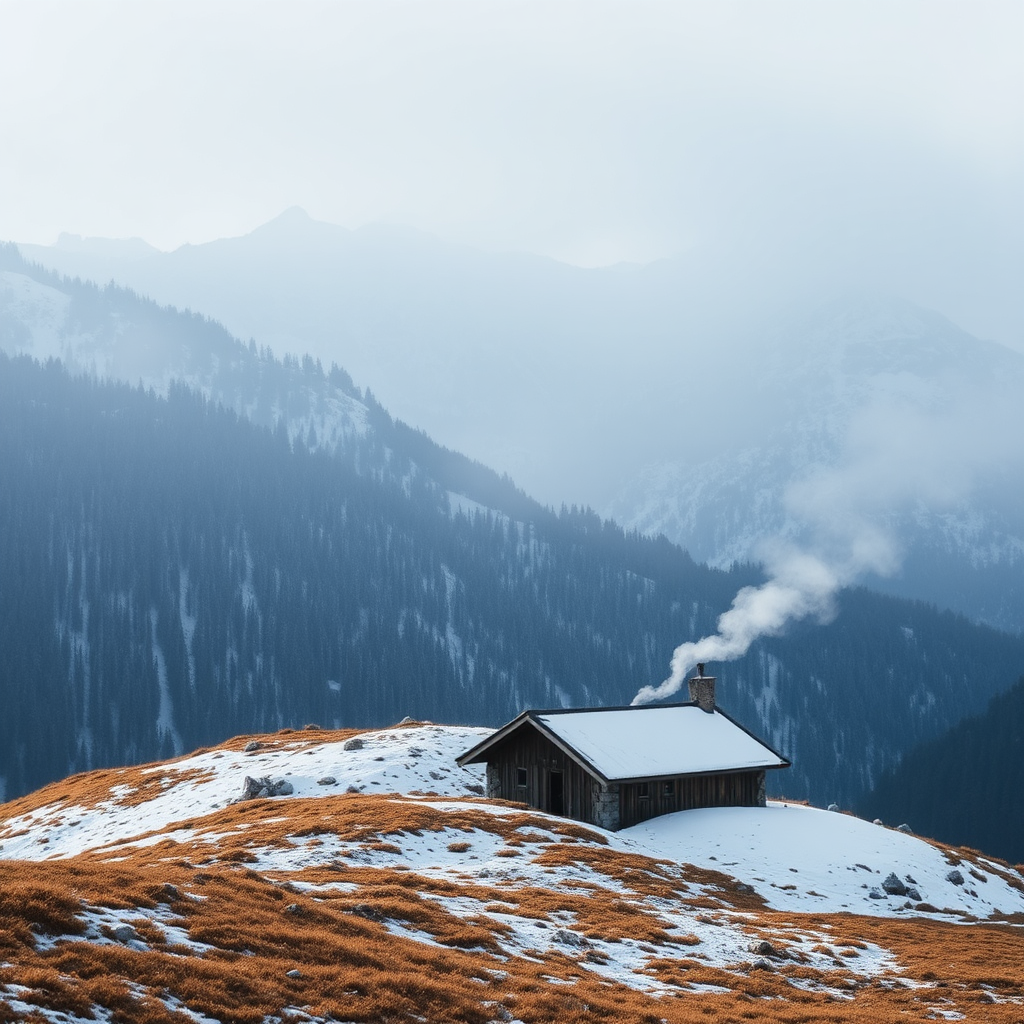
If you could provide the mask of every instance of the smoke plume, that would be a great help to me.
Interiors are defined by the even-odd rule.
[[[839,589],[850,582],[866,565],[857,568],[859,558],[840,567],[829,565],[819,556],[779,543],[769,564],[770,580],[758,587],[745,587],[738,592],[729,610],[719,617],[716,634],[678,646],[672,655],[670,676],[657,687],[643,687],[632,701],[633,705],[645,704],[672,696],[680,689],[692,669],[700,663],[732,660],[743,656],[755,640],[762,637],[778,635],[791,622],[813,616],[826,623],[834,615],[834,597]],[[892,564],[890,547],[883,538],[865,536],[861,547],[863,557],[870,553],[876,570],[884,570]]]
[[[824,623],[833,618],[836,593],[869,573],[888,577],[900,569],[901,555],[894,525],[902,517],[952,509],[993,470],[1012,475],[1021,471],[1023,414],[1018,396],[967,387],[959,380],[958,388],[945,391],[954,400],[917,407],[880,401],[861,409],[849,422],[842,460],[833,466],[819,466],[787,488],[784,504],[798,542],[777,538],[763,545],[758,553],[770,577],[762,586],[742,588],[718,621],[715,634],[681,644],[673,652],[670,675],[660,685],[643,687],[632,701],[635,706],[674,696],[696,664],[741,658],[756,639],[779,635],[789,624],[812,616]]]

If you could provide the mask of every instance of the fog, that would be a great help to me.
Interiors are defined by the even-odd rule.
[[[768,582],[740,592],[714,637],[688,641],[675,652],[670,678],[638,700],[674,693],[692,665],[740,655],[754,639],[808,616],[828,619],[839,587],[900,573],[910,543],[944,546],[960,571],[1021,563],[1022,364],[901,302],[934,310],[972,335],[1024,353],[1024,6],[1017,2],[620,2],[128,3],[3,3],[0,12],[0,238],[50,247],[51,266],[118,282],[221,319],[237,336],[343,365],[396,415],[513,478],[544,502],[589,502],[641,529],[664,530],[708,559],[759,558]],[[885,296],[823,320],[801,335],[800,318],[837,296]],[[685,503],[697,480],[724,505],[707,504],[709,549]],[[1010,605],[985,613],[1000,623],[1020,621]],[[934,365],[900,365],[902,346],[920,362],[937,353]],[[814,376],[822,351],[835,359]]]
[[[534,252],[584,266],[682,255],[731,267],[735,285],[880,288],[936,309],[979,336],[1024,347],[1022,169],[1024,165],[1024,10],[1019,3],[632,3],[420,2],[245,4],[7,3],[0,10],[0,125],[6,156],[0,163],[0,238],[49,245],[62,232],[117,238],[140,237],[162,249],[246,233],[294,204],[333,224],[398,223],[489,250]]]
[[[642,704],[675,696],[698,663],[731,661],[744,656],[756,639],[780,635],[794,622],[811,617],[826,623],[834,617],[839,589],[870,577],[888,577],[900,570],[906,533],[897,526],[901,519],[930,516],[955,522],[962,509],[1016,505],[1011,521],[1019,539],[1023,523],[1019,512],[1024,496],[1024,413],[1021,401],[1024,366],[1008,365],[1005,380],[985,379],[965,367],[943,383],[941,373],[933,382],[947,387],[897,404],[891,400],[868,402],[854,414],[844,429],[844,451],[837,463],[815,466],[788,482],[783,500],[799,541],[778,534],[762,537],[754,550],[768,577],[763,585],[743,587],[717,622],[716,633],[680,644],[672,654],[669,676],[659,685],[640,688],[632,703]],[[970,523],[959,539],[964,548],[970,547]]]

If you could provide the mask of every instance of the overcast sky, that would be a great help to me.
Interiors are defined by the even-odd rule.
[[[115,3],[0,0],[0,239],[52,244],[60,233],[142,238],[163,249],[247,232],[295,204],[322,220],[352,227],[376,221],[406,224],[483,248],[527,250],[586,265],[653,259],[687,251],[861,287],[879,287],[937,308],[976,333],[1024,348],[1024,2],[969,2],[725,2],[411,2]]]

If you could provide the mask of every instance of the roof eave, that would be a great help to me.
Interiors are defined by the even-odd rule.
[[[608,781],[613,784],[630,784],[640,782],[654,782],[680,778],[687,778],[701,776],[712,776],[780,769],[790,767],[790,762],[786,761],[784,763],[747,766],[734,766],[716,769],[709,769],[653,775],[613,777]]]
[[[611,781],[588,760],[535,717],[541,715],[551,713],[546,711],[533,711],[527,710],[473,748],[456,758],[456,763],[461,767],[486,760],[485,753],[528,723],[581,767],[604,785],[609,785]]]

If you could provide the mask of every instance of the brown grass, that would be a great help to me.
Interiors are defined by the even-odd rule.
[[[250,1024],[299,1005],[314,1017],[358,1022],[411,1020],[484,1022],[500,1016],[497,1005],[527,1024],[555,1021],[634,1024],[763,1021],[773,1024],[871,1024],[932,1019],[934,1006],[993,1024],[1020,1024],[1022,1005],[994,1000],[1024,1000],[1024,934],[1018,926],[776,912],[726,874],[613,850],[604,836],[576,823],[553,821],[519,806],[520,814],[491,815],[472,797],[441,813],[419,799],[339,793],[330,797],[274,802],[274,821],[263,820],[264,801],[233,805],[193,822],[195,841],[119,849],[116,863],[103,851],[45,863],[0,861],[0,986],[26,985],[19,1001],[86,1019],[102,1006],[118,1024],[178,1024],[185,1019],[161,1002],[167,993],[212,1019]],[[473,874],[469,857],[444,878],[345,857],[357,850],[401,856],[404,838],[442,832],[467,838],[441,844],[455,854],[481,847],[474,836],[496,837],[511,863],[494,878]],[[135,768],[78,777],[2,808],[7,814],[108,798],[110,785],[133,786],[132,796],[166,785],[174,770],[154,772],[144,790]],[[699,920],[769,940],[782,954],[766,970],[753,967],[757,954],[742,952],[733,964],[714,966],[703,960],[702,943],[684,922]],[[260,851],[290,848],[296,842],[329,851],[314,868],[273,872],[259,869]],[[633,987],[607,981],[600,966],[627,946],[647,951]],[[89,921],[97,907],[133,924],[146,949],[120,944]],[[1020,879],[1010,867],[958,848],[954,855],[967,871]],[[349,736],[309,728],[261,738],[266,743],[319,743]],[[877,946],[889,952],[901,971],[866,979],[859,974]],[[542,949],[521,954],[514,943],[534,927]],[[204,953],[179,944],[174,928],[211,948]],[[578,945],[550,943],[555,929],[574,931]],[[0,998],[0,1020],[33,1018],[15,1015]],[[708,984],[729,990],[725,995],[699,991]],[[250,737],[240,737],[227,748],[239,750]]]

